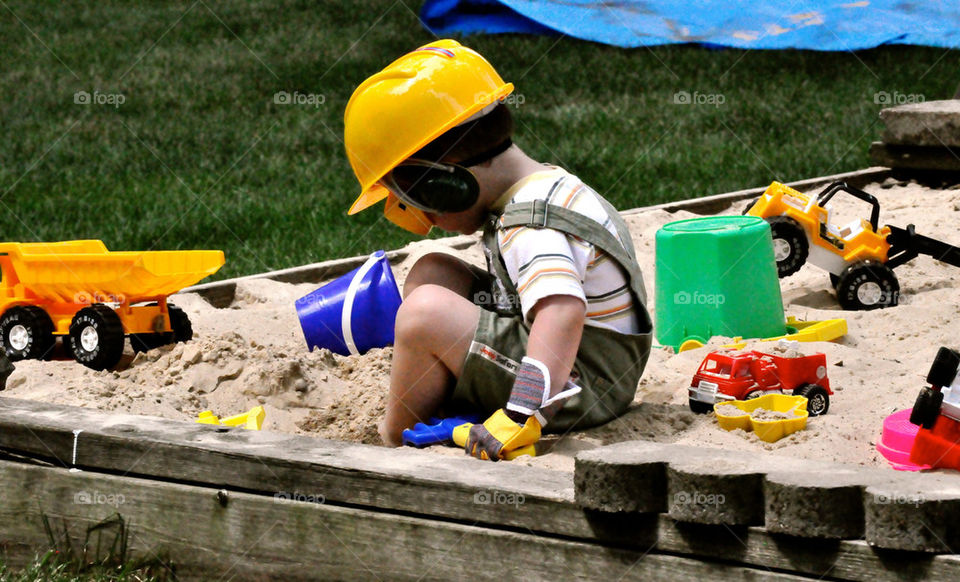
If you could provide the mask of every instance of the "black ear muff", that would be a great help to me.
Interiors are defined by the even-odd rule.
[[[431,167],[411,164],[399,166],[393,170],[392,176],[397,185],[417,204],[428,210],[443,213],[453,213],[465,211],[476,203],[479,192],[479,185],[474,175],[465,168],[453,165],[440,167]]]

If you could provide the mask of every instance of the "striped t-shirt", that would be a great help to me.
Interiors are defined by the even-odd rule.
[[[540,299],[554,295],[569,295],[581,299],[586,305],[586,324],[632,334],[639,333],[639,325],[627,275],[617,262],[601,250],[581,239],[549,228],[521,227],[498,230],[498,243],[507,272],[518,291],[524,318],[528,318],[529,311]],[[541,200],[579,213],[601,224],[623,244],[614,225],[599,200],[599,195],[576,177],[558,167],[533,174],[514,184],[501,198],[511,204]]]

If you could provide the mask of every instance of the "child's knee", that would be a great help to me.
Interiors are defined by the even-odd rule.
[[[403,288],[403,294],[405,299],[411,295],[413,291],[424,285],[433,284],[443,284],[453,278],[455,273],[462,268],[459,259],[448,254],[440,252],[431,252],[417,260],[406,277]]]
[[[444,288],[434,285],[424,285],[417,288],[403,300],[397,314],[395,326],[396,341],[405,343],[422,341],[432,336],[437,328],[436,323],[438,319],[444,317],[444,310],[449,306],[450,292]]]

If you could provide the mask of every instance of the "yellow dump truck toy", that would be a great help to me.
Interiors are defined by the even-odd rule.
[[[162,345],[191,340],[193,331],[189,318],[181,309],[167,303],[168,296],[216,272],[224,263],[223,251],[174,251],[110,252],[99,239],[50,243],[0,243],[0,340],[10,360],[45,359],[51,356],[58,337],[77,361],[92,369],[101,370],[115,367],[122,355],[127,335],[135,352],[145,351]]]
[[[750,205],[743,213],[763,218],[770,224],[778,273],[781,278],[795,274],[807,261],[829,272],[841,307],[850,310],[864,310],[895,306],[899,299],[900,286],[893,269],[923,254],[929,255],[940,261],[960,267],[960,248],[917,234],[912,224],[904,228],[888,225],[879,227],[880,204],[875,197],[843,182],[833,182],[816,196],[808,195],[774,181],[759,199]],[[848,224],[840,225],[834,223],[829,202],[839,193],[844,193],[870,205],[871,211],[869,220],[861,217]]]

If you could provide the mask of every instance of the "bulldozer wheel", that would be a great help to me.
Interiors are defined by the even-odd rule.
[[[899,283],[895,274],[887,265],[871,260],[866,260],[848,266],[840,276],[836,289],[838,299],[842,308],[846,310],[871,310],[880,308],[897,306],[899,298]]]
[[[17,306],[6,311],[0,319],[0,339],[8,357],[12,362],[27,359],[48,359],[52,353],[56,343],[52,320],[44,310],[36,306]]]
[[[809,244],[802,228],[794,219],[786,216],[776,216],[765,219],[770,225],[773,241],[774,253],[779,278],[784,278],[797,272],[807,260],[809,253]]]
[[[950,386],[955,380],[960,369],[960,353],[945,347],[941,347],[938,352],[930,369],[927,376],[927,382],[933,386],[942,387]]]
[[[76,360],[87,367],[98,371],[114,367],[122,356],[125,337],[122,323],[118,315],[110,308],[102,304],[95,304],[78,311],[71,323],[69,332],[70,346]]]
[[[923,388],[918,395],[911,412],[910,421],[913,424],[927,429],[931,429],[939,415],[943,398],[943,393],[939,391],[935,391],[929,388]]]

